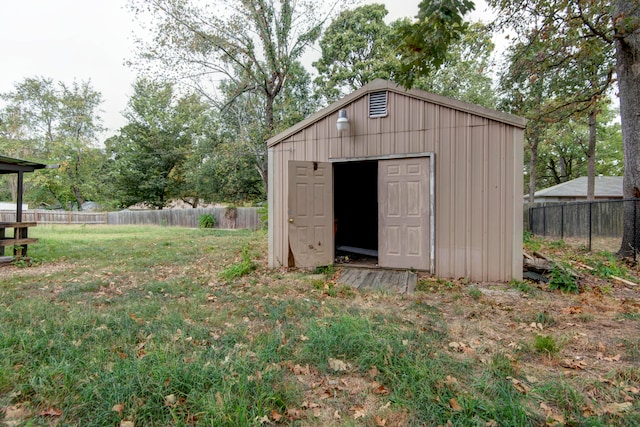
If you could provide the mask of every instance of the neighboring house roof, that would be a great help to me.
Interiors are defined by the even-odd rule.
[[[25,172],[31,172],[37,169],[50,168],[45,164],[14,158],[4,156],[0,154],[0,174],[15,173],[20,171]]]
[[[350,103],[370,93],[385,90],[402,94],[429,102],[435,104],[466,112],[521,128],[525,127],[526,123],[525,119],[517,116],[457,100],[434,94],[421,90],[415,89],[407,90],[393,82],[381,79],[376,79],[361,88],[326,107],[302,121],[269,139],[267,143],[268,148],[274,146],[286,139],[290,136],[309,126],[327,116],[334,113]]]
[[[573,180],[569,181],[535,192],[535,198],[546,198],[559,197],[586,198],[587,194],[587,177],[580,177]],[[595,182],[594,196],[599,198],[610,197],[623,198],[623,176],[596,176]]]

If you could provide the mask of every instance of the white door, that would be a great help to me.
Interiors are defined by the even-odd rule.
[[[378,225],[379,265],[383,267],[400,268],[411,268],[421,270],[429,270],[430,266],[429,191],[429,158],[425,157],[404,159],[380,160],[378,166],[379,227]]]
[[[325,163],[302,161],[289,161],[289,192],[288,196],[289,212],[289,242],[296,267],[313,267],[332,264],[334,260],[333,209],[333,188],[332,167],[331,163]]]

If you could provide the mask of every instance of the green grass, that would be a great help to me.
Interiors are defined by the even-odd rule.
[[[124,420],[140,425],[205,426],[258,426],[265,417],[281,416],[279,425],[377,425],[377,416],[389,420],[387,425],[457,425],[538,426],[547,422],[538,403],[546,401],[579,425],[629,425],[637,420],[637,409],[614,419],[607,415],[586,418],[578,410],[586,395],[578,386],[547,377],[525,394],[515,386],[514,379],[525,381],[517,360],[506,354],[469,354],[452,351],[447,344],[452,341],[444,309],[426,293],[403,297],[382,293],[358,293],[330,282],[334,269],[323,271],[327,281],[307,280],[298,272],[270,271],[265,268],[266,236],[264,232],[181,229],[166,227],[38,227],[32,232],[41,242],[28,248],[36,266],[19,269],[15,275],[0,275],[0,423],[15,425],[119,425]],[[424,287],[453,295],[461,291],[452,281],[434,280]],[[638,385],[638,369],[622,369],[611,375],[614,380]],[[622,341],[627,359],[638,361],[637,338]],[[5,420],[6,409],[18,406],[26,410],[20,419]],[[550,314],[541,311],[534,320],[551,326]],[[362,417],[354,418],[352,407],[374,408]],[[473,300],[483,298],[476,285],[465,290]],[[548,343],[540,351],[551,353]],[[336,360],[345,367],[336,371]],[[59,415],[46,415],[51,410],[59,411]]]

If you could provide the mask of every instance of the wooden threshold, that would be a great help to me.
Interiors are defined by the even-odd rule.
[[[417,282],[417,273],[406,270],[373,269],[369,268],[344,268],[337,281],[340,283],[348,285],[355,289],[366,290],[387,290],[403,294],[406,293],[414,293]]]

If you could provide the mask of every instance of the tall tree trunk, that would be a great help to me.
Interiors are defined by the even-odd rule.
[[[640,8],[635,0],[619,0],[615,3],[613,20],[615,25],[616,70],[619,84],[620,110],[624,157],[624,167],[623,194],[625,198],[640,198],[640,24]],[[637,253],[636,245],[639,240],[640,217],[635,216],[640,210],[637,202],[624,204],[623,235],[622,243],[618,253],[621,256],[630,256]]]
[[[588,166],[587,189],[587,200],[595,200],[595,176],[596,132],[596,122],[597,110],[595,104],[589,115],[589,133],[588,156]]]

